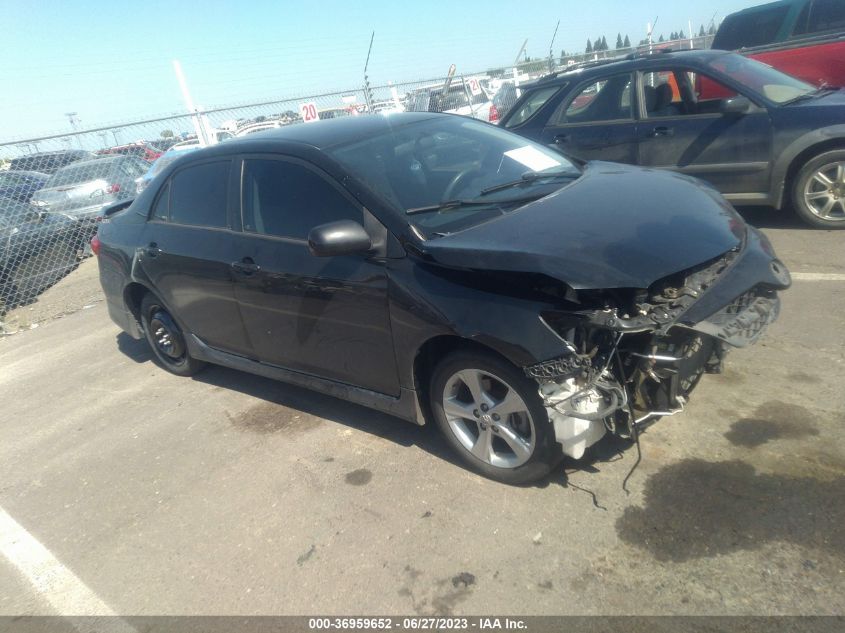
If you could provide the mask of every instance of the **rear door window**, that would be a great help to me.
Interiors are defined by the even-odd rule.
[[[633,114],[631,94],[632,78],[630,72],[599,80],[582,86],[571,99],[563,102],[556,112],[551,118],[548,124],[552,126],[612,121],[617,120],[629,120],[633,118]]]
[[[222,228],[228,227],[227,214],[227,182],[229,173],[230,161],[218,161],[189,166],[180,170],[171,178],[170,189],[170,201],[169,218],[172,223]]]
[[[524,99],[521,103],[515,106],[513,113],[504,124],[504,128],[510,128],[518,126],[532,118],[536,112],[544,106],[563,86],[551,86],[527,91]]]
[[[840,30],[845,26],[845,3],[841,0],[815,0],[812,4],[809,16],[807,32],[811,34],[825,31]]]

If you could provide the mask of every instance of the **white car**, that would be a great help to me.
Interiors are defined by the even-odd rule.
[[[242,137],[251,134],[278,128],[287,125],[281,121],[274,120],[272,121],[264,121],[247,125],[239,129],[234,135],[236,137]]]
[[[463,79],[457,78],[452,80],[447,90],[442,83],[415,89],[408,94],[407,101],[407,110],[418,112],[443,112],[468,116],[485,121],[490,121],[493,112],[491,96],[487,93],[481,81],[475,78],[469,78]]]

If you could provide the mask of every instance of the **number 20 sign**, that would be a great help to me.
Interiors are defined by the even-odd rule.
[[[300,104],[299,111],[304,123],[319,121],[319,115],[317,111],[316,104],[312,102]]]

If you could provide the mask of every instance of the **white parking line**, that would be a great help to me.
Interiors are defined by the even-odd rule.
[[[31,584],[36,591],[62,616],[114,616],[118,615],[106,604],[80,579],[49,552],[42,544],[11,517],[4,509],[0,506],[0,552]],[[116,619],[109,622],[108,630],[129,633],[134,633],[135,629],[123,620]],[[74,620],[71,624],[82,630],[94,630],[91,623]]]
[[[845,281],[845,274],[837,273],[803,273],[797,272],[791,274],[792,278],[799,281]]]

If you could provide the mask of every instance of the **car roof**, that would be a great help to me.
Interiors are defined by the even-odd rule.
[[[229,140],[210,149],[226,148],[230,151],[220,153],[231,153],[246,144],[288,142],[308,145],[321,149],[357,141],[420,121],[441,117],[448,117],[452,115],[424,112],[426,113],[411,113],[377,114],[365,116],[350,116],[293,125],[278,128],[255,134]]]
[[[131,159],[132,157],[121,155],[103,155],[103,156],[89,160],[75,161],[64,166],[58,171],[62,171],[69,168],[75,168],[93,165],[99,165],[124,161]]]
[[[739,10],[728,15],[726,19],[739,15],[746,15],[769,10],[781,6],[789,6],[802,5],[806,4],[808,0],[777,0],[775,1],[757,5]]]
[[[32,153],[13,158],[12,161],[22,161],[36,158],[53,157],[67,156],[88,155],[92,155],[92,153],[86,150],[72,149],[66,149],[62,150],[56,150]]]
[[[651,53],[636,53],[622,57],[618,57],[579,64],[572,68],[553,73],[523,84],[522,88],[531,88],[568,82],[574,79],[588,78],[594,75],[604,75],[610,72],[623,72],[658,66],[668,62],[675,63],[679,62],[697,65],[705,64],[717,57],[734,54],[729,52],[720,50],[689,50],[675,51],[667,49],[657,49]]]

